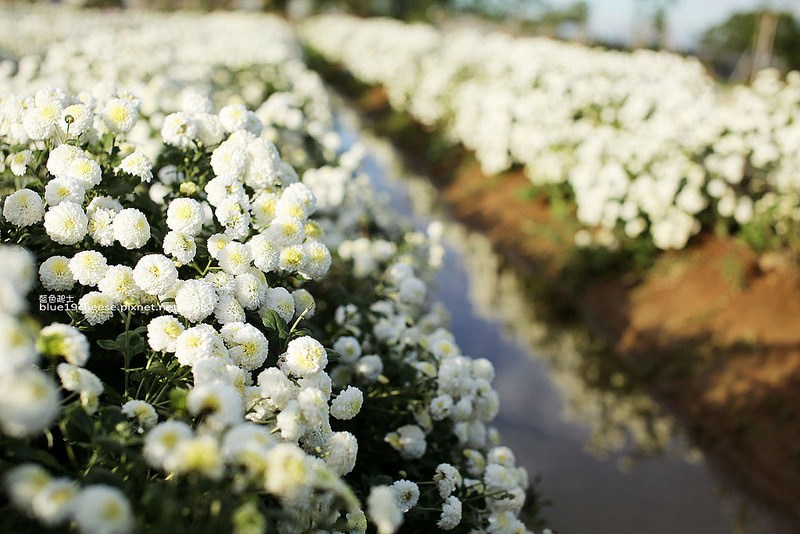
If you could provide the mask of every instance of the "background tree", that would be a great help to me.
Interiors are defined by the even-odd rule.
[[[712,27],[705,31],[700,40],[698,54],[708,62],[719,75],[726,78],[733,74],[737,64],[741,65],[740,70],[736,77],[743,78],[748,76],[756,65],[756,52],[758,37],[758,28],[764,25],[765,16],[773,16],[774,32],[772,43],[771,65],[783,71],[800,70],[800,24],[793,14],[787,11],[781,12],[762,10],[755,10],[734,14],[720,24]]]

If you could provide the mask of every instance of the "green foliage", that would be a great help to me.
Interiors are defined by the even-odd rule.
[[[721,23],[706,30],[700,39],[700,52],[703,57],[707,57],[717,71],[725,72],[730,70],[744,53],[751,47],[763,12],[759,10],[735,13]],[[774,56],[778,61],[778,66],[785,70],[795,70],[800,69],[800,24],[795,16],[787,11],[777,13],[778,20],[774,40]]]

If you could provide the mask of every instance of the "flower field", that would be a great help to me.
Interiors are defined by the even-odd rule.
[[[796,246],[798,210],[800,76],[793,72],[783,81],[775,71],[763,71],[753,84],[723,87],[707,75],[699,61],[668,53],[645,50],[617,52],[539,38],[519,38],[467,28],[438,29],[428,25],[330,15],[306,21],[301,32],[311,48],[364,82],[384,86],[392,105],[473,152],[487,176],[522,166],[535,188],[558,188],[574,199],[577,219],[587,229],[576,234],[576,244],[615,247],[637,238],[652,242],[657,249],[681,249],[702,229],[740,234],[757,248]]]
[[[249,14],[158,14],[5,9],[0,20],[0,165],[2,209],[0,259],[0,470],[4,493],[0,529],[6,533],[72,529],[87,533],[170,532],[427,532],[438,530],[499,533],[528,531],[520,516],[524,506],[537,507],[530,479],[490,424],[499,410],[491,362],[462,355],[442,310],[428,305],[426,284],[442,257],[437,232],[422,233],[400,226],[370,188],[359,168],[361,146],[343,146],[323,82],[305,63],[291,28],[278,18]],[[722,185],[739,206],[735,184]]]

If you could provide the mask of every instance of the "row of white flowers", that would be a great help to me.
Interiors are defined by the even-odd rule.
[[[752,86],[721,87],[708,76],[698,61],[668,53],[642,50],[631,53],[610,51],[540,38],[523,38],[465,28],[443,30],[384,19],[359,19],[343,16],[322,16],[306,22],[301,31],[306,42],[328,59],[341,64],[362,82],[384,85],[392,105],[427,125],[434,125],[475,153],[486,174],[495,174],[521,164],[534,184],[568,184],[575,197],[579,222],[604,234],[616,229],[631,239],[648,234],[659,249],[683,248],[705,221],[701,214],[709,213],[733,226],[759,221],[775,224],[778,235],[787,235],[798,220],[797,194],[800,183],[800,75],[792,73],[783,82],[774,71],[763,71]]]
[[[31,530],[34,521],[52,527],[73,524],[80,532],[189,531],[198,526],[218,532],[365,532],[370,523],[383,534],[401,527],[499,533],[526,531],[519,518],[529,479],[488,424],[499,411],[491,362],[462,355],[439,310],[428,308],[425,281],[441,256],[434,239],[396,226],[358,171],[361,147],[342,151],[323,84],[302,62],[289,29],[277,19],[260,16],[116,14],[45,10],[3,12],[1,34],[16,43],[16,58],[0,63],[0,197],[2,201],[0,260],[0,438],[4,484],[14,508],[0,519],[9,531]],[[38,48],[29,53],[18,46],[29,38]]]

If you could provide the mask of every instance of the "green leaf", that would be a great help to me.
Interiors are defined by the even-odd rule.
[[[113,351],[119,351],[120,349],[119,345],[114,341],[106,339],[102,339],[97,341],[97,345],[106,350]]]

